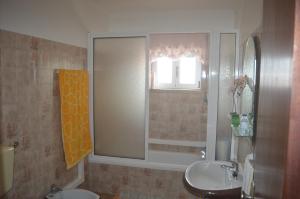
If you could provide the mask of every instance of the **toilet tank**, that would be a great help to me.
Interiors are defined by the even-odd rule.
[[[8,147],[0,145],[0,197],[10,190],[12,186],[13,181],[13,177],[14,159],[14,148],[12,147]]]

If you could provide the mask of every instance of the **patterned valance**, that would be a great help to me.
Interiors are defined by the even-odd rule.
[[[208,62],[208,34],[204,33],[177,33],[175,34],[154,34],[150,35],[150,61],[153,61],[158,58],[165,56],[176,59],[185,56],[189,57],[190,56],[197,56],[201,62],[203,64]]]

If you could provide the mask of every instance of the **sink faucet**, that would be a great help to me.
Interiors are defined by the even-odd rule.
[[[227,169],[231,171],[232,171],[232,176],[236,179],[238,175],[239,169],[239,164],[237,162],[233,161],[227,161],[229,162],[233,165],[229,166],[224,164],[221,165],[222,168]]]

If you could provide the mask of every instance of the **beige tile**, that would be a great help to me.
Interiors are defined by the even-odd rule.
[[[182,197],[191,198],[196,198],[185,190],[182,180],[183,173],[179,172],[171,171],[164,171],[148,169],[135,168],[115,166],[109,166],[104,168],[109,168],[108,170],[98,169],[102,167],[101,165],[91,163],[89,167],[90,190],[100,193],[104,193],[117,194],[118,192],[122,192],[130,194],[139,194],[145,196],[153,196],[160,197],[164,199],[172,199],[177,198],[181,195]],[[125,184],[123,180],[117,180],[121,175],[121,179],[125,179]],[[126,168],[125,170],[121,168]]]
[[[44,68],[38,68],[37,71],[37,80],[38,84],[47,84],[52,85],[53,83],[53,75],[54,73],[52,69]]]
[[[202,92],[180,91],[160,91],[150,90],[150,104],[149,113],[150,117],[149,124],[149,133],[151,138],[171,139],[180,140],[198,140],[201,136],[199,135],[203,133],[201,127],[201,116],[204,112],[205,115],[208,110],[201,107],[207,107],[207,105],[202,103]],[[206,120],[205,123],[206,126]]]
[[[1,67],[6,68],[4,67],[8,67],[12,68],[16,67],[17,63],[16,64],[17,60],[16,58],[17,56],[17,50],[13,48],[2,48],[1,53]]]
[[[0,33],[0,48],[15,48],[16,46],[16,40],[17,34],[15,33],[3,30],[1,30]]]
[[[14,85],[16,84],[17,76],[17,71],[15,67],[2,67],[0,68],[1,72],[1,85]]]
[[[6,196],[7,199],[16,198],[43,198],[53,183],[63,186],[77,177],[77,167],[66,171],[65,166],[62,144],[59,108],[59,100],[57,78],[55,81],[53,76],[54,72],[53,66],[57,65],[60,57],[60,62],[67,63],[73,56],[77,56],[76,51],[81,52],[83,48],[78,48],[63,44],[58,44],[51,41],[4,31],[0,31],[0,67],[1,71],[0,78],[1,107],[0,112],[0,136],[1,144],[12,145],[14,141],[19,141],[20,145],[16,151],[15,162],[15,166],[14,185],[11,191]],[[68,65],[70,69],[83,67],[83,63],[86,57],[80,57],[81,66],[76,66]],[[54,51],[61,52],[65,52],[65,57],[61,56]],[[51,57],[48,52],[52,53]],[[67,51],[71,48],[71,52]]]
[[[16,41],[16,48],[19,49],[27,50],[31,50],[32,44],[32,37],[26,35],[20,34],[16,34],[15,43]]]

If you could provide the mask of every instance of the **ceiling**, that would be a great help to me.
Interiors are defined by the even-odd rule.
[[[172,13],[179,12],[188,14],[192,12],[212,12],[229,11],[233,12],[237,17],[241,9],[242,5],[245,0],[83,0],[68,0],[75,12],[78,16],[82,24],[88,31],[93,32],[99,27],[107,27],[109,19],[113,18],[116,16],[125,16],[129,14],[131,15],[134,13],[155,13],[159,14],[164,13]],[[135,14],[136,17],[141,17],[142,15]]]
[[[159,33],[166,32],[170,33],[183,32],[198,32],[220,30],[239,30],[245,38],[256,29],[261,24],[262,12],[262,0],[28,0],[24,1],[16,0],[0,0],[0,28],[21,33],[85,47],[87,46],[87,32],[112,34],[111,33],[125,34],[146,33]]]

